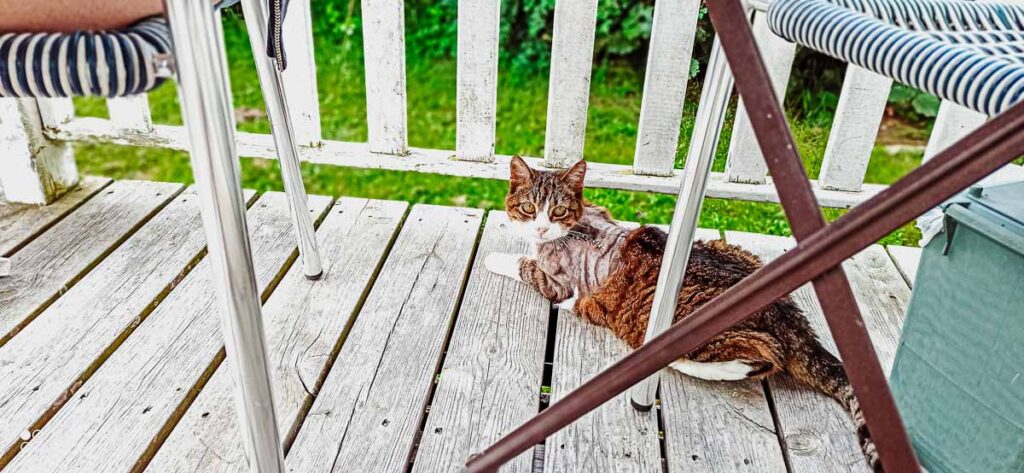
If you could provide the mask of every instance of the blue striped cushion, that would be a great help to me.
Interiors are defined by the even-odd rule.
[[[769,8],[768,19],[771,29],[781,37],[883,75],[988,115],[995,115],[1024,99],[1024,7],[953,0],[773,0]]]
[[[0,35],[0,97],[47,97],[98,96],[113,97],[137,94],[149,91],[162,83],[163,79],[156,76],[153,63],[153,55],[171,52],[170,31],[164,18],[153,17],[120,31],[102,32],[77,32],[69,34],[29,33],[11,33]]]

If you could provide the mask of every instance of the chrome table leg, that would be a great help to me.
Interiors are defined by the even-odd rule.
[[[263,327],[260,296],[254,274],[245,215],[246,208],[240,184],[239,166],[235,145],[231,100],[224,58],[212,3],[208,1],[184,0],[165,0],[175,51],[179,96],[190,145],[190,154],[208,246],[208,257],[217,286],[225,346],[235,379],[240,430],[248,455],[250,471],[279,473],[284,471],[283,454],[274,405],[266,342]]]
[[[266,1],[256,0],[243,0],[242,6],[247,29],[275,145],[279,159],[286,194],[290,202],[294,227],[297,234],[304,275],[311,279],[318,279],[322,274],[322,265],[318,249],[315,232],[309,210],[307,196],[301,174],[300,163],[293,126],[289,115],[281,72],[276,66],[276,60],[266,55],[268,15]]]
[[[685,164],[685,173],[678,196],[659,276],[651,313],[644,340],[650,340],[666,330],[672,323],[696,230],[701,209],[728,103],[733,87],[733,78],[717,37],[713,45],[696,118],[695,126]],[[658,385],[657,374],[637,384],[631,389],[631,402],[635,409],[648,411],[654,403]]]

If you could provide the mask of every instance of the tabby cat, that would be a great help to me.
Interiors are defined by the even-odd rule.
[[[531,169],[520,157],[511,160],[510,188],[505,200],[510,222],[517,232],[535,244],[533,255],[487,254],[484,265],[492,272],[523,281],[563,309],[571,311],[590,322],[608,328],[633,349],[642,345],[668,235],[656,227],[626,227],[615,222],[605,208],[588,203],[582,196],[587,163],[581,161],[565,171],[540,171]],[[782,372],[836,399],[850,413],[856,425],[860,445],[875,472],[882,470],[850,384],[838,359],[822,347],[801,310],[787,297],[779,300],[738,325],[710,340],[702,347],[671,363],[671,367],[689,376],[716,381],[759,379]],[[717,240],[694,243],[674,319],[678,322],[762,266],[758,258],[742,248]]]

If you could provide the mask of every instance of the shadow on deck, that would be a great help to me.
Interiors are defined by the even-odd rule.
[[[297,264],[288,206],[282,193],[250,194],[249,224],[258,282],[263,294],[278,410],[290,471],[460,471],[466,458],[517,426],[626,353],[625,346],[606,331],[559,312],[524,285],[492,275],[482,268],[483,256],[492,252],[526,252],[525,244],[509,234],[504,213],[363,199],[311,197],[326,273],[320,281],[307,281]],[[178,184],[86,178],[80,188],[47,208],[0,204],[0,256],[10,256],[13,275],[0,280],[0,469],[7,471],[247,471],[237,430],[231,382],[220,336],[220,324],[194,191]],[[658,409],[638,414],[622,395],[547,440],[546,444],[506,465],[506,471],[866,471],[847,416],[833,401],[782,378],[767,382],[709,383],[664,371]],[[883,366],[891,367],[919,251],[875,245],[845,264]],[[793,243],[783,237],[704,230],[701,238],[726,238],[770,260]],[[806,286],[793,295],[820,333],[828,333],[814,293]]]

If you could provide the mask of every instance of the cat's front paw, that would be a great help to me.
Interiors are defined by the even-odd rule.
[[[515,279],[520,281],[520,261],[523,257],[518,255],[499,253],[493,253],[486,256],[484,263],[486,268],[493,273]]]
[[[570,312],[575,312],[575,305],[578,298],[578,293],[574,293],[571,297],[555,304],[555,308],[559,310]]]

